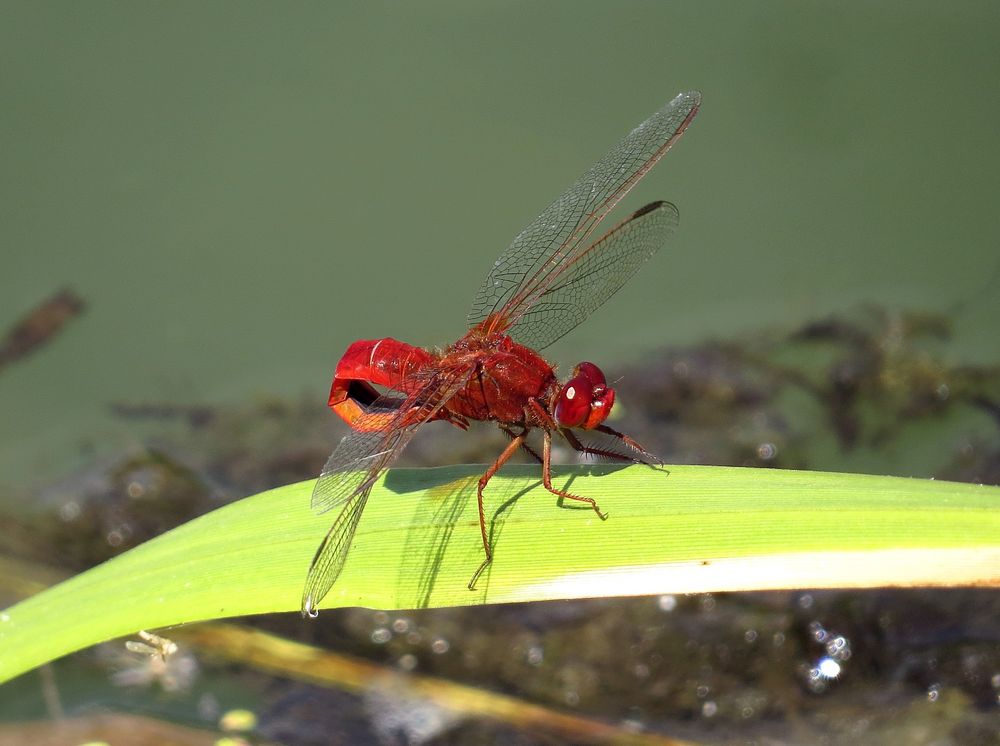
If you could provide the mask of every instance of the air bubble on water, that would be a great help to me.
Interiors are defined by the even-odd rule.
[[[398,618],[393,621],[392,627],[394,631],[401,634],[406,632],[410,630],[411,626],[410,620],[403,618]]]
[[[80,505],[76,502],[71,500],[59,506],[59,518],[65,522],[69,522],[76,519],[80,515],[81,511]]]
[[[815,666],[807,670],[806,683],[811,691],[818,694],[826,691],[827,687],[827,680],[822,674],[819,668]]]
[[[665,612],[671,612],[675,610],[678,603],[676,597],[670,594],[660,595],[657,601],[658,607]]]
[[[374,630],[371,635],[371,640],[377,644],[383,644],[387,642],[391,639],[392,635],[391,631],[387,628],[383,627],[379,627]]]
[[[826,642],[826,650],[828,655],[835,660],[840,661],[845,661],[851,658],[851,650],[849,642],[844,636],[839,635],[834,637],[830,637]]]
[[[450,648],[450,644],[445,638],[436,638],[431,645],[431,650],[436,654],[442,654],[447,652]]]
[[[710,718],[717,714],[718,708],[716,702],[712,701],[707,701],[702,704],[701,711],[703,717]]]
[[[823,678],[829,680],[838,678],[841,672],[841,665],[837,661],[830,657],[823,657],[818,663],[816,667],[819,675]]]
[[[812,621],[809,626],[810,633],[815,641],[821,643],[825,643],[829,634],[818,621]]]
[[[412,671],[417,667],[418,661],[415,655],[411,654],[405,654],[399,658],[398,666],[405,671]]]

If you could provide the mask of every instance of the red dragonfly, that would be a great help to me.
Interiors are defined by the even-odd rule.
[[[661,200],[642,207],[593,242],[590,236],[611,210],[683,134],[699,110],[701,94],[688,91],[677,96],[631,132],[520,233],[493,266],[473,302],[467,334],[443,350],[425,350],[390,338],[354,341],[337,365],[328,405],[352,427],[325,465],[312,493],[312,508],[320,513],[342,508],[311,562],[303,595],[302,614],[315,617],[317,606],[340,575],[372,486],[424,423],[440,419],[466,430],[471,420],[494,421],[511,441],[478,481],[477,499],[485,559],[469,583],[470,590],[492,559],[482,495],[491,477],[521,448],[541,464],[544,488],[559,497],[587,503],[602,519],[606,518],[593,498],[574,495],[551,484],[551,449],[553,433],[562,436],[573,449],[588,455],[647,464],[659,461],[632,439],[604,424],[616,398],[602,371],[592,362],[579,363],[565,384],[558,381],[553,366],[538,353],[570,331],[625,284],[642,263],[660,248],[679,223],[677,207]],[[525,440],[535,428],[542,431],[541,454]],[[395,393],[380,394],[375,384]]]

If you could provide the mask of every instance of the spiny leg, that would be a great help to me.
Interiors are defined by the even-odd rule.
[[[513,455],[524,443],[528,429],[526,428],[518,435],[512,435],[511,441],[479,480],[477,493],[479,521],[485,557],[484,561],[475,572],[468,585],[468,590],[474,590],[476,582],[481,574],[492,561],[492,550],[490,546],[486,527],[483,492],[487,484],[492,477]]]
[[[607,458],[619,461],[629,461],[640,464],[650,464],[656,462],[662,466],[662,460],[646,451],[636,442],[630,438],[614,431],[609,432],[620,438],[631,450],[636,451],[637,455],[625,452],[614,451],[602,448],[587,445],[580,441],[576,434],[567,428],[561,428],[560,431],[570,445],[577,451],[587,455]]]
[[[529,446],[526,441],[526,440],[521,443],[521,448],[526,452],[540,464],[543,463],[542,457],[530,446]],[[512,440],[518,436],[508,428],[501,425],[500,429]]]
[[[648,463],[653,462],[663,467],[664,463],[659,457],[647,451],[644,447],[631,437],[620,432],[612,428],[602,424],[597,427],[596,430],[619,439],[628,447],[648,458],[648,461],[640,461],[640,463]]]

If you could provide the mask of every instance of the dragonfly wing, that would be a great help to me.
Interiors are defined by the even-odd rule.
[[[687,92],[678,95],[631,132],[585,173],[560,197],[520,233],[497,261],[478,292],[468,319],[472,327],[489,319],[489,331],[504,331],[510,328],[543,297],[545,292],[589,244],[590,236],[608,213],[655,164],[684,132],[698,111],[702,96],[697,92]]]
[[[312,509],[317,513],[322,514],[342,505],[356,495],[368,489],[402,449],[405,444],[402,439],[406,431],[402,429],[365,432],[353,431],[344,437],[328,459],[314,487],[311,500]]]
[[[392,407],[397,413],[381,430],[353,431],[343,439],[329,459],[314,487],[311,506],[318,512],[324,512],[338,506],[342,508],[313,558],[308,574],[302,600],[303,613],[311,615],[341,573],[356,529],[372,487],[384,470],[390,466],[421,425],[433,417],[468,381],[473,370],[470,366],[443,370],[435,370],[428,374],[425,384],[400,403],[397,398]],[[385,407],[379,405],[392,399],[384,397],[374,402],[372,418],[384,413]],[[363,417],[357,425],[366,424]]]
[[[318,548],[310,566],[302,598],[302,614],[308,616],[316,616],[316,606],[328,592],[341,573],[358,524],[370,493],[369,487],[354,495],[345,504]]]
[[[520,342],[535,349],[541,349],[553,343],[574,328],[623,286],[646,260],[656,253],[676,229],[680,216],[675,206],[667,202],[657,202],[646,206],[634,213],[585,250],[541,291],[538,297],[512,325],[508,333]]]
[[[465,385],[471,372],[457,368],[443,371],[436,369],[419,372],[414,378],[418,385],[415,391],[404,399],[390,395],[381,396],[367,408],[367,414],[356,422],[352,431],[343,438],[324,466],[313,490],[311,504],[314,512],[323,513],[344,504],[349,499],[370,487],[403,449],[418,427],[436,414],[447,401]]]

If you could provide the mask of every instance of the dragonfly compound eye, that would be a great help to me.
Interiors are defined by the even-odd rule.
[[[573,377],[582,376],[589,380],[594,387],[602,386],[606,386],[606,380],[604,375],[600,368],[595,364],[590,362],[581,362],[575,367]]]
[[[589,364],[601,379],[596,385],[591,371],[578,367],[575,375],[564,385],[559,394],[554,412],[557,423],[562,427],[573,427],[587,429],[593,429],[602,423],[607,417],[613,405],[615,396],[614,390],[607,387],[599,370],[593,364]]]

